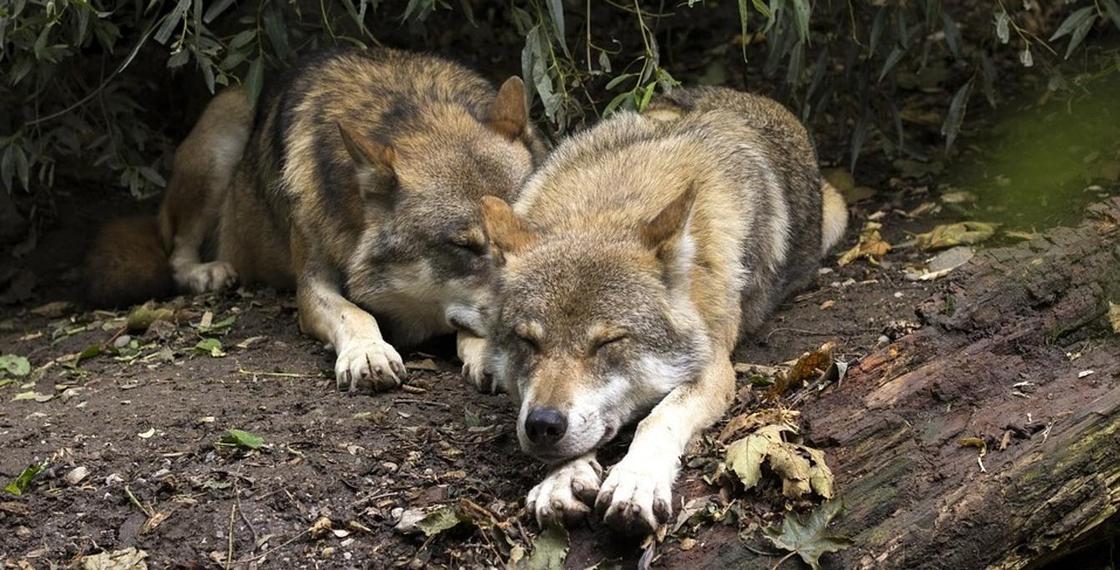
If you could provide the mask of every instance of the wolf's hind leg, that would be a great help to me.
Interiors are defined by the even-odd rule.
[[[212,100],[188,136],[177,149],[172,174],[161,206],[160,217],[160,231],[165,249],[170,251],[169,260],[176,285],[180,289],[197,293],[220,289],[235,284],[238,276],[232,265],[223,261],[202,262],[204,244],[215,238],[222,202],[246,147],[251,127],[251,111],[245,92],[239,87],[222,92]]]

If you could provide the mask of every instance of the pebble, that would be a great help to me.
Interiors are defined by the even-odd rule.
[[[116,339],[113,343],[114,347],[119,349],[124,348],[128,346],[132,339],[130,335],[125,334],[116,338]]]
[[[64,480],[71,485],[77,485],[88,476],[89,470],[83,466],[78,466],[70,471],[64,476]]]

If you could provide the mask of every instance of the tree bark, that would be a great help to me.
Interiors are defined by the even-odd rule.
[[[985,251],[951,275],[943,290],[916,308],[924,327],[861,360],[842,382],[801,406],[808,443],[826,451],[846,510],[833,522],[834,532],[852,537],[854,547],[824,558],[827,568],[982,568],[1015,569],[1039,566],[1106,533],[1117,533],[1120,505],[1120,338],[1107,322],[1108,302],[1120,303],[1120,197],[1092,206],[1083,222],[1075,228],[1058,228],[1026,244]],[[713,557],[728,568],[761,565],[762,559],[741,548],[723,548]],[[987,452],[961,444],[962,438],[983,438]]]

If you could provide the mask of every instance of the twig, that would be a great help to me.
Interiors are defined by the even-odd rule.
[[[771,570],[775,570],[784,562],[798,552],[796,551],[791,551],[779,560],[772,566]]]
[[[285,377],[286,378],[307,378],[318,377],[310,374],[296,373],[272,372],[247,370],[242,368],[238,370],[239,374],[257,376]]]
[[[131,502],[147,516],[150,518],[155,515],[150,508],[144,506],[131,491],[130,487],[127,484],[125,487],[125,493],[129,498]]]
[[[762,556],[773,557],[782,556],[782,553],[778,552],[769,552],[759,549],[755,548],[750,545],[746,543],[741,543],[742,546],[748,550],[754,553]]]
[[[449,410],[452,406],[442,402],[435,401],[404,398],[396,398],[393,403],[409,403],[419,405],[431,405],[441,407]]]
[[[279,550],[284,548],[299,539],[307,535],[310,531],[310,529],[306,529],[300,533],[276,547],[259,554],[248,557],[234,562],[234,564],[241,565],[253,561],[259,560]]]
[[[237,510],[237,505],[236,502],[231,506],[228,529],[227,556],[225,562],[225,569],[229,570],[232,564],[234,548],[234,528],[235,514]]]

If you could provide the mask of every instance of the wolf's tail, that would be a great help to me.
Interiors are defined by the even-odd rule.
[[[160,236],[159,222],[155,216],[116,219],[102,227],[87,255],[84,266],[85,296],[88,303],[95,307],[121,307],[139,303],[155,298],[168,297],[174,294],[175,288],[168,255]]]
[[[829,183],[823,180],[822,185],[823,205],[822,210],[822,254],[826,254],[830,249],[836,245],[843,236],[846,230],[848,221],[848,211],[843,196]]]

